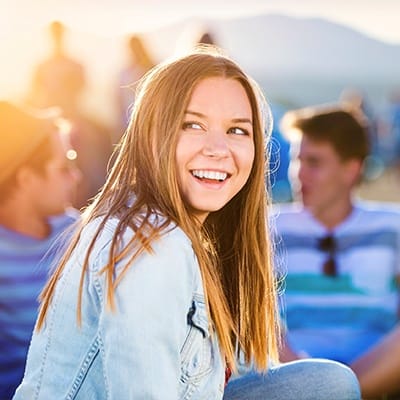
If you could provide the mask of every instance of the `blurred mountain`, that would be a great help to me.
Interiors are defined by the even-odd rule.
[[[165,38],[169,41],[180,32],[186,32],[193,37],[193,32],[201,26],[213,32],[219,43],[223,47],[237,60],[243,65],[255,72],[263,72],[283,75],[290,74],[301,76],[364,76],[378,77],[383,75],[393,77],[399,76],[400,66],[400,45],[392,45],[376,40],[348,27],[327,20],[314,18],[298,18],[280,15],[268,14],[232,19],[206,20],[193,19],[160,29],[149,34],[153,39],[157,37],[161,40]]]
[[[233,56],[239,59],[254,71],[271,72],[275,74],[293,74],[299,76],[334,76],[338,77],[355,76],[375,77],[384,76],[394,77],[399,76],[400,66],[400,45],[392,45],[376,40],[350,28],[322,19],[296,18],[279,15],[264,15],[254,17],[220,21],[217,26],[221,40],[225,41]]]
[[[343,90],[350,87],[364,92],[374,104],[383,102],[393,87],[400,86],[400,45],[393,45],[377,40],[346,26],[323,19],[313,18],[299,18],[282,15],[268,14],[231,19],[200,20],[195,18],[160,29],[149,34],[149,38],[156,43],[166,39],[168,43],[192,43],[200,28],[207,29],[213,33],[218,43],[222,47],[250,73],[260,82],[270,96],[291,103],[301,105],[320,102],[333,101],[338,98]],[[162,47],[171,50],[171,44]]]

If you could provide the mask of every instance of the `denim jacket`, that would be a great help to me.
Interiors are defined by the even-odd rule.
[[[42,330],[34,332],[28,356],[24,379],[15,394],[14,400],[58,399],[94,400],[109,399],[160,399],[164,400],[191,399],[221,399],[223,395],[225,364],[220,352],[216,336],[210,332],[202,282],[198,263],[189,240],[180,228],[173,228],[152,245],[153,252],[144,252],[136,259],[118,285],[115,292],[115,311],[111,311],[107,305],[106,283],[105,275],[99,272],[107,264],[112,236],[118,221],[112,218],[107,223],[96,244],[89,260],[89,270],[84,279],[82,302],[82,326],[77,326],[77,299],[82,266],[87,248],[100,221],[90,222],[83,231],[78,245],[70,258],[58,283]],[[127,263],[128,255],[116,264],[115,275],[119,274]],[[123,242],[127,243],[134,233],[129,229],[124,233]]]

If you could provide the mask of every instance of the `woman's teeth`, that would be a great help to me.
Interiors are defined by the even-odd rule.
[[[225,172],[216,171],[204,170],[192,170],[192,175],[200,179],[204,179],[203,178],[212,180],[223,181],[227,178],[228,174]]]

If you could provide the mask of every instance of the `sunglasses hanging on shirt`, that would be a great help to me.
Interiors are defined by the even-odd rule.
[[[327,253],[327,258],[323,265],[322,273],[327,276],[333,277],[337,276],[337,266],[335,258],[336,253],[337,249],[337,244],[336,240],[333,235],[329,234],[318,240],[318,249],[323,252]]]

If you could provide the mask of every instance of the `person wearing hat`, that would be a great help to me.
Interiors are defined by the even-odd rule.
[[[73,163],[76,153],[69,144],[67,131],[59,124],[55,114],[49,110],[40,114],[24,109],[6,101],[0,101],[0,290],[0,400],[10,399],[23,376],[27,352],[32,332],[37,315],[38,297],[46,281],[51,260],[52,245],[57,237],[78,218],[79,214],[75,209],[70,208],[80,173]]]

